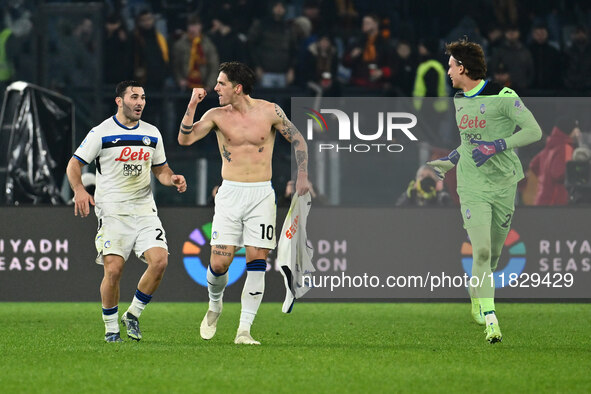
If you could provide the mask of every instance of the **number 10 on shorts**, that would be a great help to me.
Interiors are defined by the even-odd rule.
[[[271,225],[260,224],[261,230],[261,239],[273,240],[274,234],[274,227],[275,226]]]

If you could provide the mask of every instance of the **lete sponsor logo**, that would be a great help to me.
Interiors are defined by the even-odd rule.
[[[135,160],[142,160],[146,161],[149,160],[150,156],[150,152],[144,152],[142,147],[139,151],[133,151],[130,147],[126,147],[122,149],[122,150],[119,157],[115,159],[115,161],[128,162],[126,161]]]
[[[479,119],[478,116],[471,118],[466,114],[464,114],[461,119],[459,125],[458,123],[458,128],[462,130],[471,129],[478,129],[478,128],[482,129],[486,127],[486,120],[484,119]]]

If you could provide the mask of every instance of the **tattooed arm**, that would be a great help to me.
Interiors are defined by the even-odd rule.
[[[208,110],[199,121],[193,123],[195,113],[198,103],[202,101],[207,93],[204,89],[194,87],[191,99],[188,105],[187,110],[181,122],[178,137],[178,141],[180,145],[190,145],[206,136],[215,126],[213,119],[213,112],[215,109]]]
[[[305,194],[309,191],[310,187],[308,179],[308,153],[307,144],[303,136],[291,121],[287,117],[282,109],[277,104],[273,104],[275,112],[273,126],[285,139],[291,143],[294,148],[297,167],[297,173],[296,190],[299,196]]]

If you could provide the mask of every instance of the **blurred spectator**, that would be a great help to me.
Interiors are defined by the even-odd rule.
[[[316,34],[321,27],[327,30],[331,27],[326,25],[325,20],[328,19],[325,14],[321,14],[320,5],[318,0],[306,0],[303,5],[302,12],[302,17],[310,22],[310,30],[308,35],[310,35],[314,32]]]
[[[247,37],[252,26],[256,18],[264,14],[267,10],[267,6],[265,3],[258,0],[234,0],[232,8],[233,14],[234,16],[232,25],[238,34]]]
[[[589,42],[586,28],[582,26],[578,26],[572,34],[572,43],[565,51],[565,58],[566,68],[564,81],[567,88],[574,90],[578,90],[591,89],[591,46]]]
[[[11,37],[12,35],[12,31],[9,27],[4,27],[4,24],[2,20],[0,20],[0,94],[3,94],[5,89],[8,85],[13,79],[14,75],[14,67],[10,45],[12,41]]]
[[[487,40],[488,42],[486,55],[490,57],[503,43],[503,31],[498,24],[491,24],[487,32]]]
[[[536,155],[530,163],[530,169],[538,180],[538,187],[535,200],[535,205],[566,205],[568,202],[568,193],[565,185],[566,163],[572,159],[574,146],[579,137],[581,132],[575,121],[562,118],[556,122],[551,134],[547,139],[544,149]]]
[[[104,50],[104,82],[112,84],[116,84],[121,81],[131,79],[133,71],[132,45],[130,36],[121,15],[113,13],[107,16],[105,26],[105,34],[103,46]],[[112,66],[116,63],[116,67]]]
[[[446,86],[447,76],[446,71],[442,63],[438,60],[439,48],[439,40],[435,38],[422,39],[419,45],[420,64],[417,69],[417,73],[413,93],[413,97],[448,97]],[[440,104],[444,107],[436,110],[440,112],[447,110],[447,105]],[[447,100],[443,103],[447,104]]]
[[[438,180],[432,166],[424,165],[417,170],[416,178],[409,183],[406,191],[401,194],[396,203],[396,207],[423,206],[447,206],[451,204],[451,200],[450,196],[444,189],[443,181]]]
[[[441,123],[449,107],[449,101],[447,89],[447,83],[448,77],[445,69],[441,62],[437,59],[440,49],[439,40],[435,38],[422,39],[418,47],[420,59],[420,63],[417,70],[413,92],[414,101],[414,107],[418,112],[418,118],[423,120],[420,127],[422,133],[428,142],[437,146],[447,146],[453,139],[451,135],[442,133]],[[430,99],[424,100],[425,97],[432,97],[437,99]]]
[[[359,14],[355,7],[355,2],[351,0],[335,0],[336,11],[338,18],[338,25],[341,30],[347,32],[356,29]]]
[[[233,61],[237,61],[245,63],[249,63],[246,39],[247,39],[245,35],[238,35],[234,32],[230,24],[231,23],[221,16],[219,17],[215,17],[212,21],[212,26],[208,34],[218,53],[219,63]]]
[[[532,41],[529,47],[532,57],[535,72],[533,82],[531,87],[535,89],[556,89],[560,87],[562,80],[560,77],[562,73],[561,64],[562,57],[559,51],[548,43],[548,31],[545,25],[540,24],[533,26],[532,33]]]
[[[564,5],[563,3],[550,0],[538,1],[529,1],[526,7],[528,14],[528,19],[533,20],[533,27],[540,25],[545,26],[549,37],[548,41],[558,49],[560,49],[559,43],[561,38],[563,28],[562,23],[567,18],[559,11]]]
[[[302,10],[301,15],[307,18],[312,23],[312,34],[315,35],[322,31],[333,32],[338,19],[339,10],[337,5],[338,1],[332,0],[303,0]],[[294,3],[302,0],[296,0]]]
[[[316,35],[312,35],[312,25],[309,19],[304,16],[296,17],[292,22],[292,32],[295,42],[296,58],[294,82],[296,85],[305,86],[307,81],[302,79],[309,65],[306,62],[306,57],[309,46],[313,43],[317,41],[318,37]]]
[[[534,74],[534,69],[532,57],[529,51],[520,40],[520,32],[516,26],[508,26],[505,31],[505,39],[503,43],[493,54],[489,67],[490,69],[495,70],[501,62],[504,64],[509,74],[513,86],[517,91],[521,91],[530,86],[533,80]]]
[[[314,84],[314,90],[321,89],[324,96],[336,96],[340,95],[340,88],[338,80],[336,79],[338,64],[338,60],[336,47],[332,43],[331,38],[328,34],[324,33],[319,36],[318,41],[309,45],[303,58],[301,79],[304,83],[304,86],[309,86],[310,83]]]
[[[4,13],[0,16],[3,20],[5,28],[9,28],[16,37],[22,37],[27,36],[33,31],[32,13],[30,9],[31,5],[24,1],[14,0],[6,2],[6,6],[2,1],[2,8],[0,11]]]
[[[216,1],[203,1],[201,4],[204,13],[202,15],[203,19],[207,21],[215,19],[220,19],[226,24],[232,27],[232,30],[245,42],[250,28],[254,22],[255,18],[259,17],[265,13],[268,7],[266,2],[255,0],[218,0]]]
[[[291,84],[294,79],[295,53],[295,42],[289,24],[284,19],[286,11],[283,1],[273,1],[271,4],[271,16],[261,21],[256,21],[253,25],[249,34],[249,41],[251,48],[256,74],[260,81],[262,87],[270,88],[273,87],[281,88]]]
[[[218,75],[219,61],[217,49],[211,40],[202,32],[203,26],[200,18],[196,15],[191,15],[187,21],[187,32],[173,45],[172,60],[173,75],[178,85],[181,89],[204,88],[210,92],[216,84],[216,80]]]
[[[312,24],[308,18],[304,16],[296,17],[292,22],[292,34],[295,41],[296,49],[298,56],[303,55],[311,43],[315,42],[319,38],[314,34],[312,32]]]
[[[392,57],[391,68],[391,75],[392,95],[402,97],[411,97],[414,87],[417,64],[417,62],[409,42],[405,40],[399,40],[395,47],[395,51]]]
[[[91,19],[87,18],[80,19],[77,25],[73,26],[65,19],[60,19],[59,24],[59,38],[56,44],[56,53],[51,59],[52,62],[49,74],[52,81],[53,88],[60,89],[75,87],[91,87],[94,83],[94,78],[103,76],[97,75],[97,69],[95,49],[95,28]]]
[[[488,50],[487,46],[487,42],[481,34],[477,23],[472,17],[468,16],[464,16],[460,21],[448,34],[445,39],[446,42],[452,42],[467,36],[470,41],[475,42],[481,46],[486,53]]]
[[[579,146],[573,151],[572,160],[566,164],[566,187],[569,193],[569,203],[576,204],[587,204],[591,203],[591,150],[585,146]]]
[[[512,86],[511,77],[504,63],[499,63],[493,71],[493,81],[504,87],[510,87]]]
[[[134,63],[134,79],[143,84],[146,88],[154,90],[160,90],[164,87],[165,81],[169,75],[169,49],[165,37],[155,29],[155,18],[151,11],[145,10],[138,14],[135,20],[135,26],[133,43]]]
[[[381,89],[385,87],[391,76],[390,61],[390,46],[388,41],[379,34],[379,17],[374,14],[363,16],[362,23],[362,36],[353,40],[345,54],[343,60],[343,65],[351,69],[351,79],[350,81],[352,85],[366,87],[374,89]]]
[[[0,99],[6,87],[14,80],[21,79],[30,80],[34,73],[33,63],[28,59],[24,59],[23,53],[31,51],[32,37],[31,33],[33,26],[31,19],[32,15],[24,1],[8,1],[1,4],[0,9]]]
[[[517,25],[519,21],[519,17],[517,4],[517,0],[493,0],[493,10],[496,21],[502,25]]]
[[[6,51],[4,54],[9,60],[9,62],[12,66],[12,80],[18,80],[33,81],[37,73],[35,57],[36,41],[33,32],[32,11],[32,2],[19,1],[0,2],[7,5],[0,6],[0,27],[0,31],[10,30],[10,34],[5,38],[4,47]]]

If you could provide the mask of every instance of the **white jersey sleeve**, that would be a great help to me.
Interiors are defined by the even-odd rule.
[[[152,160],[152,166],[159,166],[164,165],[167,161],[165,153],[164,145],[163,140],[161,134],[160,137],[157,142],[155,150],[153,159]]]
[[[77,149],[74,154],[74,157],[85,164],[88,164],[95,160],[99,155],[102,145],[102,140],[98,133],[93,130],[91,130]]]

